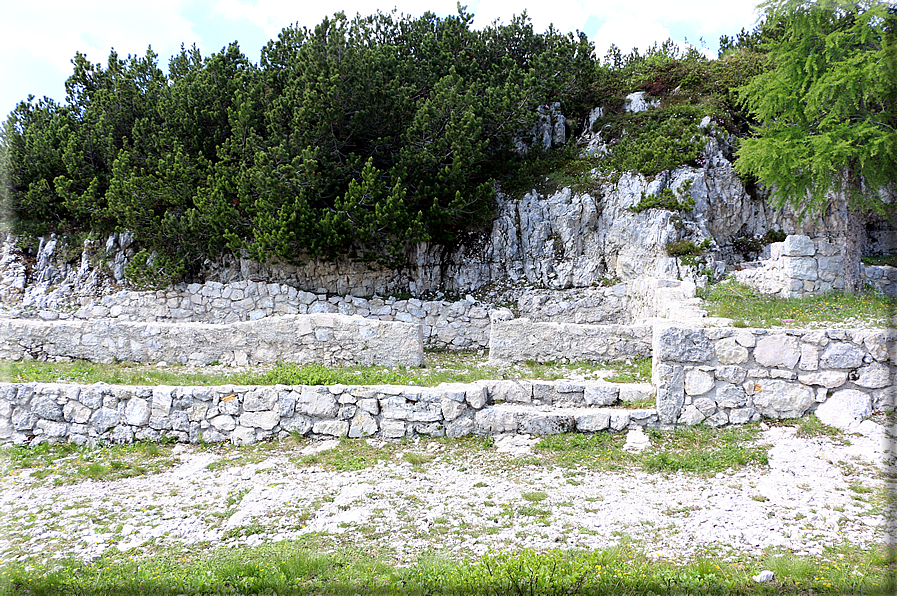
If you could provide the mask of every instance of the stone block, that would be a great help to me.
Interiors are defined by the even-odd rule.
[[[456,438],[469,435],[474,432],[474,421],[468,417],[463,417],[450,422],[445,425],[445,435],[450,438]]]
[[[800,235],[788,235],[785,240],[782,247],[782,256],[787,257],[813,257],[816,253],[816,247],[814,243],[808,236]]]
[[[587,385],[584,390],[584,401],[587,406],[610,406],[617,402],[620,389],[618,385],[609,384],[597,384]]]
[[[462,402],[459,402],[447,396],[444,396],[441,401],[442,418],[447,422],[454,420],[460,416],[466,408],[466,404]],[[463,391],[461,395],[463,396]]]
[[[216,416],[209,420],[210,424],[217,429],[223,432],[229,432],[234,430],[237,426],[236,422],[232,416],[224,414]]]
[[[477,412],[474,419],[477,433],[489,435],[503,433],[513,433],[517,431],[518,424],[515,414],[510,411],[493,407],[488,407]]]
[[[760,414],[772,418],[796,418],[802,416],[811,405],[815,404],[815,396],[813,390],[808,386],[798,383],[775,379],[764,380],[760,378],[754,382],[753,392],[750,397],[754,407]]]
[[[49,395],[40,395],[32,400],[31,407],[33,413],[40,418],[59,422],[64,419],[62,407]]]
[[[715,347],[717,359],[720,363],[725,365],[736,364],[741,364],[747,362],[748,358],[748,350],[744,346],[740,345],[735,337],[731,337],[717,341]]]
[[[313,423],[312,432],[316,434],[338,437],[346,437],[350,429],[350,424],[348,421],[336,420],[319,420]]]
[[[135,397],[129,400],[126,405],[124,414],[126,424],[133,426],[143,426],[147,424],[151,415],[151,409],[148,403],[145,399]]]
[[[348,434],[350,438],[368,437],[373,435],[379,430],[376,419],[370,413],[360,410],[356,414],[352,421]]]
[[[877,389],[885,387],[890,384],[891,368],[883,363],[875,362],[858,369],[859,376],[854,382],[857,386],[870,389]]]
[[[815,345],[803,343],[805,344],[801,344],[800,351],[801,352],[799,364],[799,369],[803,371],[813,371],[817,370],[819,365],[820,347]]]
[[[657,327],[654,333],[654,354],[660,361],[669,362],[705,363],[711,361],[714,355],[713,345],[705,335],[702,329],[697,329],[677,327]]]
[[[863,363],[864,352],[855,345],[844,342],[836,342],[830,344],[823,353],[820,359],[819,366],[828,369],[852,369],[861,366]]]
[[[815,281],[818,277],[818,272],[816,259],[809,257],[783,257],[783,269],[786,276],[791,279],[805,281]],[[801,285],[803,290],[807,290],[806,286]]]
[[[755,361],[761,366],[769,367],[771,368],[776,367],[793,368],[797,363],[800,357],[797,338],[789,336],[776,334],[778,335],[766,336],[758,341],[753,353]]]
[[[255,412],[266,411],[274,409],[278,399],[278,392],[271,388],[266,387],[247,392],[243,399],[243,409],[247,412]]]
[[[747,397],[743,388],[737,385],[727,384],[717,388],[716,395],[716,402],[718,407],[727,408],[739,408],[747,404]]]
[[[336,396],[329,392],[326,387],[314,386],[305,386],[295,405],[295,411],[300,414],[306,415],[315,418],[333,418],[337,416],[339,409],[339,405]]]
[[[272,430],[279,423],[280,417],[278,411],[267,411],[263,412],[244,412],[240,417],[239,422],[240,426],[258,428],[265,430]]]
[[[678,424],[682,424],[692,426],[699,424],[705,419],[705,415],[696,407],[693,405],[686,405],[683,409],[677,422]]]
[[[115,426],[120,423],[120,418],[118,413],[116,410],[108,408],[101,408],[94,413],[90,420],[90,424],[98,433],[102,433]]]
[[[678,419],[684,402],[684,374],[682,365],[658,364],[655,368],[655,382],[657,389],[657,405],[658,415],[662,423],[669,424],[675,423]]]
[[[65,421],[78,424],[83,424],[87,422],[91,414],[91,410],[83,405],[75,401],[68,401],[63,408],[63,417]]]
[[[824,402],[817,407],[815,413],[818,419],[824,424],[838,428],[845,431],[852,425],[858,422],[863,418],[872,414],[872,403],[870,395],[853,389],[844,389],[835,393]]]
[[[400,438],[405,436],[406,430],[406,422],[401,420],[393,419],[382,419],[380,422],[380,428],[381,436],[388,438]]]
[[[691,369],[686,372],[683,385],[685,393],[690,396],[698,396],[706,394],[713,388],[715,383],[713,373],[697,369]]]
[[[715,374],[716,378],[728,383],[739,384],[743,382],[747,375],[747,370],[742,367],[734,365],[730,365],[717,368]]]
[[[572,431],[575,427],[574,417],[567,415],[545,413],[537,415],[525,416],[520,423],[519,428],[520,432],[528,434],[540,436],[563,433]]]
[[[608,429],[610,424],[610,412],[591,412],[589,413],[577,414],[574,416],[575,428],[581,432],[594,432]]]

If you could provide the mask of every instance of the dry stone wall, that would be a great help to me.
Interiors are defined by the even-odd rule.
[[[16,319],[0,320],[0,360],[19,360],[27,357],[52,361],[83,359],[98,362],[121,360],[154,364],[162,361],[205,366],[216,361],[228,365],[260,364],[281,361],[335,365],[422,366],[424,361],[422,336],[419,324],[377,321],[360,317],[329,314],[273,316],[264,320],[226,324],[124,322],[109,320],[69,321],[36,321]]]
[[[840,247],[824,240],[814,240],[804,235],[790,235],[781,243],[774,243],[769,246],[770,258],[758,264],[735,272],[736,279],[762,292],[790,298],[799,298],[818,295],[834,290],[844,289],[843,269],[844,265]],[[861,278],[880,291],[891,296],[897,296],[897,268],[886,266],[861,266]]]
[[[98,298],[83,299],[84,305],[74,312],[45,309],[17,311],[16,317],[46,320],[80,320],[113,319],[117,321],[186,322],[227,323],[258,320],[266,317],[293,314],[329,314],[355,315],[382,321],[396,321],[420,325],[427,349],[484,349],[488,347],[490,322],[488,312],[494,308],[490,303],[477,300],[471,296],[459,301],[343,296],[331,296],[300,291],[288,285],[258,281],[240,281],[228,283],[181,284],[168,290],[152,291],[121,291]],[[551,291],[528,288],[503,289],[494,299],[516,298],[516,310],[534,320],[585,323],[627,323],[631,319],[627,308],[632,300],[624,282],[610,287]]]
[[[391,439],[420,435],[457,437],[473,434],[484,435],[519,432],[546,434],[568,430],[592,431],[650,425],[658,419],[653,409],[627,410],[609,407],[621,398],[619,387],[604,383],[482,381],[469,384],[444,384],[434,388],[403,386],[224,386],[202,387],[83,385],[55,383],[0,383],[0,443],[35,444],[48,441],[71,441],[78,444],[102,442],[116,443],[171,438],[185,442],[230,442],[241,444],[272,438],[284,438],[296,433],[313,437],[379,437]],[[494,405],[507,400],[508,406]]]
[[[894,329],[854,330],[779,330],[657,326],[653,331],[653,381],[657,391],[657,411],[661,423],[691,425],[703,423],[715,426],[744,423],[762,418],[796,418],[815,411],[820,417],[843,416],[855,420],[895,406],[895,372],[897,360],[897,333]]]
[[[651,328],[647,326],[605,325],[581,325],[569,323],[534,322],[527,318],[514,319],[508,310],[493,311],[489,351],[489,364],[502,366],[534,360],[538,362],[576,362],[580,361],[599,362],[618,362],[651,355]]]

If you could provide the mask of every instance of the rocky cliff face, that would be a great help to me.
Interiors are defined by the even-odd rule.
[[[362,296],[448,292],[462,294],[493,284],[517,283],[552,289],[593,286],[608,277],[625,281],[645,276],[670,279],[691,279],[709,270],[719,277],[729,264],[741,259],[732,249],[733,238],[758,235],[772,229],[835,242],[845,226],[847,211],[834,209],[820,217],[799,222],[792,211],[774,211],[763,200],[747,192],[730,163],[732,138],[710,131],[701,167],[684,166],[649,179],[633,172],[622,175],[616,183],[595,179],[586,193],[564,188],[549,192],[532,190],[521,197],[497,196],[497,214],[491,230],[454,249],[429,245],[417,246],[404,269],[390,270],[359,263],[310,261],[301,267],[261,264],[244,259],[206,263],[205,280],[226,283],[250,279],[284,283],[306,291]],[[122,281],[125,262],[132,252],[128,235],[112,236],[104,247],[86,246],[79,264],[67,264],[59,258],[59,241],[46,238],[30,259],[7,242],[0,257],[4,276],[0,282],[0,300],[41,308],[56,306],[105,293]],[[646,195],[657,194],[668,188],[694,200],[693,210],[676,213],[661,209],[631,210]],[[897,252],[897,233],[892,225],[875,220],[868,225],[867,255]],[[697,245],[709,239],[703,265],[688,266],[666,253],[668,243],[688,239]],[[545,143],[563,140],[563,118],[553,112],[545,114],[535,139]],[[579,141],[588,153],[601,154],[601,136],[588,132]],[[595,110],[591,117],[601,118],[601,110]]]

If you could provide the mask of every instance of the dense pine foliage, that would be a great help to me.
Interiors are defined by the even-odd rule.
[[[748,130],[731,91],[763,70],[763,55],[753,50],[758,31],[726,42],[726,56],[709,61],[693,50],[682,54],[672,42],[626,56],[614,47],[602,62],[585,36],[563,35],[553,30],[536,34],[525,16],[479,30],[471,29],[472,16],[460,10],[458,16],[414,18],[383,13],[350,19],[339,13],[312,29],[289,27],[263,49],[256,65],[234,44],[206,57],[196,48],[183,48],[163,72],[153,51],[123,59],[113,52],[104,66],[76,54],[64,104],[46,98],[21,102],[2,127],[0,157],[8,171],[0,196],[17,233],[35,236],[49,233],[94,234],[131,230],[141,250],[136,263],[154,254],[153,268],[175,277],[197,269],[204,258],[242,250],[255,259],[297,262],[306,257],[348,258],[401,265],[411,246],[423,241],[449,245],[489,226],[497,184],[514,187],[549,159],[536,143],[525,153],[514,151],[518,140],[531,141],[538,106],[560,101],[571,133],[578,133],[591,107],[606,107],[603,136],[621,144],[603,163],[606,169],[634,169],[650,174],[699,159],[702,143],[694,131],[705,114],[735,134]],[[660,109],[638,115],[621,114],[624,95],[640,89],[661,100]],[[559,153],[562,160],[576,159],[575,152]]]

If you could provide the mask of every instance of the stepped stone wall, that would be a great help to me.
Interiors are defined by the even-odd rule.
[[[493,316],[489,349],[489,363],[495,365],[507,365],[534,360],[540,362],[576,362],[580,361],[599,362],[617,362],[651,355],[651,328],[647,326],[605,325],[581,325],[569,323],[534,322],[526,318],[512,319],[510,311],[494,311]]]
[[[130,443],[135,440],[158,440],[168,437],[185,442],[230,442],[241,444],[297,433],[315,437],[381,437],[394,439],[419,435],[455,437],[520,432],[543,434],[575,429],[589,431],[648,425],[657,420],[653,410],[626,410],[608,407],[620,399],[620,388],[606,383],[484,381],[468,384],[444,384],[434,388],[403,386],[275,386],[153,387],[43,383],[0,383],[0,443],[34,444],[51,441]],[[511,402],[506,406],[494,404],[501,401]]]
[[[823,418],[850,414],[851,420],[896,407],[895,374],[897,359],[897,330],[844,330],[785,330],[702,328],[657,325],[653,337],[653,381],[657,391],[657,411],[661,424],[738,424],[764,417],[775,418],[796,418],[812,412]]]
[[[121,360],[154,364],[161,361],[200,365],[208,365],[215,361],[229,365],[261,364],[282,361],[331,365],[347,365],[422,366],[424,361],[422,336],[419,324],[377,321],[360,317],[328,314],[274,316],[265,320],[224,324],[122,322],[111,320],[63,321],[0,320],[0,360],[19,360],[27,357],[53,361],[83,359],[98,362]]]
[[[735,272],[736,279],[764,293],[775,294],[790,298],[799,298],[818,295],[834,290],[844,289],[843,268],[843,258],[840,247],[824,240],[814,240],[804,235],[789,235],[784,242],[769,244],[770,258],[758,264]],[[886,266],[861,266],[860,273],[863,280],[885,294],[897,297],[897,268]]]

